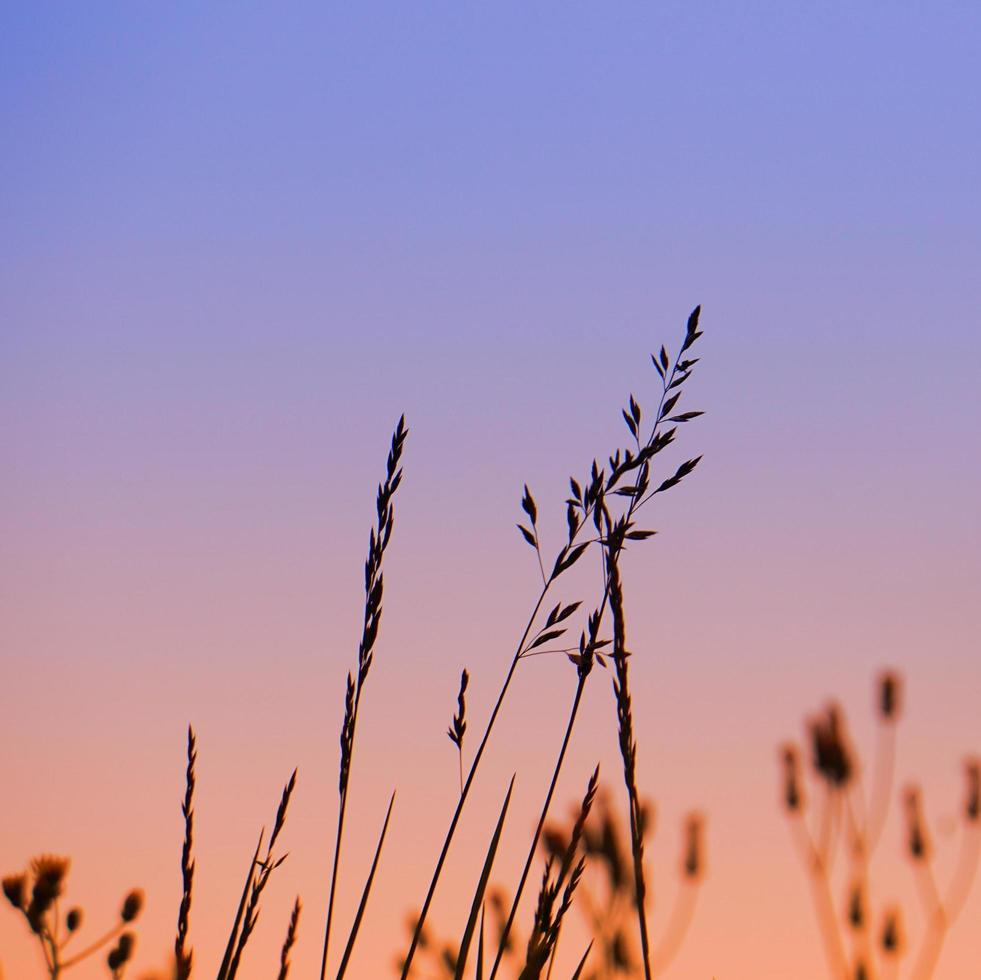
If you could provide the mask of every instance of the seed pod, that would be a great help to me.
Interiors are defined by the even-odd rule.
[[[27,882],[27,877],[23,874],[4,877],[2,881],[2,889],[5,896],[14,908],[23,912],[26,904]]]
[[[896,955],[902,950],[902,935],[899,908],[893,908],[888,910],[885,917],[881,939],[881,946],[883,951],[887,956]]]
[[[130,922],[136,919],[142,909],[144,900],[144,896],[142,891],[138,889],[134,889],[126,895],[120,914],[120,917],[123,922]]]
[[[893,671],[885,671],[879,677],[879,712],[884,721],[895,721],[900,710],[901,682],[899,676]]]

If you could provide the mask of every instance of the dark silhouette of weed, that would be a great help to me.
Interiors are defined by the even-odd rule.
[[[698,411],[672,414],[698,359],[687,353],[701,334],[697,307],[688,319],[684,337],[673,363],[664,347],[651,358],[660,380],[659,402],[645,433],[640,403],[631,394],[623,414],[632,445],[614,450],[603,467],[595,458],[582,481],[570,477],[570,495],[564,503],[568,535],[549,562],[544,559],[535,500],[526,485],[520,502],[527,521],[518,525],[522,537],[534,550],[543,584],[516,645],[498,695],[468,767],[464,768],[464,737],[468,727],[466,695],[469,673],[462,672],[456,712],[447,734],[457,748],[461,790],[400,969],[404,979],[410,975],[417,950],[427,948],[426,919],[459,822],[495,724],[520,662],[527,658],[559,652],[575,665],[576,683],[566,728],[524,866],[508,911],[488,887],[511,796],[509,787],[484,863],[465,930],[458,945],[442,949],[443,962],[455,977],[463,978],[470,949],[476,937],[477,977],[485,976],[485,907],[489,898],[498,926],[497,946],[488,977],[493,980],[503,960],[517,948],[513,934],[515,916],[545,825],[578,715],[585,685],[596,664],[605,669],[612,659],[616,711],[629,812],[631,872],[618,883],[631,891],[641,943],[640,959],[646,979],[652,977],[652,957],[647,925],[643,838],[646,825],[636,780],[636,751],[627,668],[624,603],[619,559],[625,548],[655,534],[635,526],[636,513],[656,495],[672,488],[694,470],[700,458],[688,459],[655,486],[652,480],[656,457],[673,444],[679,426],[701,415]],[[360,703],[372,664],[382,616],[383,560],[394,526],[393,500],[402,478],[401,460],[408,430],[402,417],[395,428],[376,502],[377,519],[371,530],[364,572],[365,605],[355,671],[346,678],[340,741],[337,824],[331,859],[320,980],[326,980]],[[596,793],[598,773],[593,774],[565,849],[548,857],[519,976],[527,980],[551,971],[564,919],[582,883],[588,850],[588,818]],[[133,952],[133,937],[120,926],[70,962],[63,959],[56,904],[68,861],[41,858],[33,870],[33,898],[27,900],[28,876],[4,879],[4,891],[40,940],[51,978],[80,958],[116,938],[108,963],[114,977],[120,977]],[[216,980],[236,980],[260,913],[262,897],[270,877],[286,859],[275,852],[296,783],[295,770],[284,788],[264,855],[262,831],[251,859]],[[188,728],[185,794],[181,806],[185,829],[180,864],[182,888],[174,940],[174,980],[190,980],[196,963],[188,940],[196,864],[193,855],[197,740]],[[575,622],[583,602],[560,599],[547,613],[546,599],[560,588],[560,579],[591,550],[598,553],[603,574],[599,599],[580,627],[578,645],[556,646]],[[394,803],[393,793],[363,891],[336,974],[341,980],[350,962],[377,870]],[[290,954],[297,940],[300,903],[297,897],[280,957],[280,979],[287,977]],[[140,910],[132,896],[124,907],[123,925]],[[70,934],[79,927],[81,913],[72,912],[64,925]],[[689,843],[689,865],[699,865],[694,832]],[[611,612],[613,636],[602,638],[606,610]],[[579,962],[575,977],[583,977],[591,945]]]
[[[900,907],[894,901],[875,911],[871,905],[870,862],[881,840],[893,796],[897,723],[900,715],[902,686],[898,674],[887,670],[878,679],[876,694],[878,732],[871,796],[866,796],[857,750],[848,735],[842,710],[833,703],[808,721],[814,803],[805,788],[800,748],[790,743],[781,748],[782,800],[809,880],[831,976],[839,980],[898,979],[908,950]],[[934,849],[918,787],[910,785],[902,793],[907,858],[911,863],[927,927],[906,975],[913,980],[929,980],[934,974],[946,934],[961,912],[970,892],[981,852],[981,802],[981,762],[972,758],[965,762],[966,795],[961,810],[961,853],[949,888],[941,890],[933,868]],[[839,842],[843,844],[846,886],[840,907],[834,896],[834,874]]]
[[[28,928],[38,941],[50,980],[59,980],[66,971],[112,944],[106,957],[106,965],[112,980],[121,980],[135,948],[135,936],[129,927],[140,915],[144,904],[143,892],[137,888],[125,895],[116,924],[76,953],[76,939],[81,933],[85,918],[82,908],[74,906],[62,917],[59,906],[70,867],[69,858],[43,855],[32,860],[28,872],[3,877],[2,890],[9,903],[22,914]]]

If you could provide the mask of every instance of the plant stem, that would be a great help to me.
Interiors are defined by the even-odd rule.
[[[494,980],[501,963],[507,942],[520,899],[533,861],[567,750],[581,701],[586,679],[582,674],[579,678],[565,733],[542,810],[516,891],[507,920],[502,930],[500,942],[491,971],[489,980]]]
[[[544,584],[519,641],[496,702],[474,757],[444,840],[427,893],[419,914],[402,969],[401,980],[407,980],[411,965],[438,882],[444,864],[455,832],[486,745],[508,690],[529,634],[551,584],[551,579]]]

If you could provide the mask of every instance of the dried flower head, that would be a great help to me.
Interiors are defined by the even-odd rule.
[[[783,747],[781,754],[784,771],[784,802],[788,811],[795,812],[801,809],[803,802],[803,797],[800,778],[800,764],[798,751],[795,746],[788,744]]]
[[[848,919],[849,925],[856,929],[861,929],[865,921],[865,906],[864,895],[861,883],[857,882],[852,887],[849,893],[848,912]]]
[[[900,710],[901,682],[899,675],[895,671],[887,670],[882,673],[878,679],[879,709],[880,716],[887,721],[895,721]]]
[[[61,894],[64,881],[70,865],[70,859],[47,855],[43,855],[31,861],[31,869],[34,876],[31,904],[35,917],[39,918],[44,915],[53,903]]]
[[[556,860],[565,851],[568,845],[568,836],[562,829],[552,826],[547,826],[544,830],[542,836],[542,845],[546,854]]]
[[[909,787],[905,794],[905,804],[907,823],[907,839],[910,856],[915,860],[922,860],[928,857],[930,849],[930,844],[923,821],[920,792],[917,787]]]
[[[131,959],[135,944],[135,936],[130,932],[124,932],[120,936],[115,947],[109,953],[107,957],[107,963],[110,969],[115,975],[119,975],[121,968]]]
[[[902,948],[902,934],[899,908],[892,908],[886,911],[881,938],[881,948],[886,955],[898,955]]]
[[[23,912],[26,904],[27,886],[27,876],[24,874],[18,874],[9,876],[3,878],[2,883],[3,893],[14,908]]]
[[[837,705],[830,705],[823,716],[813,719],[810,724],[810,732],[812,741],[813,763],[818,774],[829,783],[832,788],[842,788],[848,783],[853,773],[853,765],[850,751],[844,734],[841,713]]]
[[[133,933],[128,931],[121,934],[118,941],[118,948],[122,957],[124,962],[128,961],[131,957],[135,944],[135,937]]]
[[[83,910],[78,907],[74,907],[66,914],[66,927],[69,933],[77,931],[80,927],[84,918]]]
[[[704,820],[700,813],[691,813],[686,817],[684,825],[684,847],[683,870],[685,876],[690,879],[696,879],[704,872],[704,860],[702,839],[703,835]]]
[[[134,889],[127,894],[121,909],[120,917],[123,922],[130,922],[136,919],[142,910],[144,902],[144,893],[139,889]]]
[[[977,757],[966,760],[965,767],[966,784],[965,816],[969,823],[977,823],[981,814],[981,761]]]

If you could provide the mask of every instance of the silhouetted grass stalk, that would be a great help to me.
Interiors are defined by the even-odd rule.
[[[566,729],[541,812],[508,916],[502,931],[498,948],[490,975],[490,980],[494,980],[499,969],[517,910],[542,833],[574,727],[587,677],[592,665],[592,657],[590,655],[587,668],[580,667],[576,689]]]
[[[274,858],[273,849],[284,826],[292,793],[295,787],[297,772],[294,770],[283,791],[264,859],[259,863],[257,849],[247,887],[248,897],[243,916],[241,902],[236,920],[236,927],[241,923],[241,929],[237,936],[235,947],[227,966],[220,976],[224,980],[235,980],[245,949],[257,922],[261,897],[271,875],[286,859],[286,855],[279,858]]]
[[[627,792],[636,904],[645,978],[651,980],[651,953],[646,911],[646,887],[643,859],[643,841],[641,831],[640,803],[636,780],[636,741],[633,734],[631,697],[629,688],[628,653],[626,648],[623,597],[618,561],[623,539],[623,529],[607,524],[607,561],[610,605],[613,622],[613,642],[612,655],[615,671],[614,688],[617,706],[619,746],[623,763],[624,780]]]
[[[404,415],[400,419],[393,434],[388,458],[385,483],[379,485],[376,502],[377,523],[370,533],[368,556],[365,565],[365,604],[362,636],[359,646],[356,684],[352,685],[352,677],[348,675],[345,715],[342,726],[338,818],[331,867],[330,885],[320,975],[320,980],[325,980],[348,796],[349,778],[353,755],[360,700],[372,661],[373,650],[381,620],[383,589],[382,559],[390,538],[394,521],[393,497],[401,481],[402,471],[399,466],[407,432]]]
[[[389,803],[384,822],[367,879],[351,930],[337,974],[337,980],[342,980],[345,973],[356,942],[362,920],[366,910],[371,889],[389,824],[395,799],[395,792],[393,792]]]
[[[185,828],[181,859],[182,891],[179,909],[175,945],[175,980],[189,980],[192,970],[193,954],[188,944],[189,916],[192,898],[193,879],[195,864],[192,857],[193,837],[193,800],[196,778],[195,770],[196,760],[196,739],[192,727],[189,725],[187,739],[187,759],[185,795],[181,807]]]
[[[641,445],[639,434],[641,409],[631,395],[629,413],[625,411],[624,417],[636,443],[637,451],[624,450],[610,457],[610,474],[608,479],[595,461],[584,491],[575,480],[570,480],[573,496],[568,502],[569,542],[560,549],[550,574],[546,574],[536,524],[536,508],[526,486],[522,506],[531,521],[531,529],[519,525],[522,536],[535,549],[542,573],[543,585],[517,645],[497,699],[474,757],[444,840],[403,964],[401,980],[407,980],[415,952],[458,824],[477,770],[520,659],[531,652],[534,645],[526,649],[535,621],[552,586],[560,575],[579,559],[592,541],[579,544],[579,533],[592,516],[599,532],[598,509],[607,493],[629,497],[626,520],[628,537],[638,541],[654,532],[634,531],[629,526],[634,511],[654,495],[676,485],[695,468],[700,458],[685,461],[671,477],[647,495],[651,459],[673,442],[676,426],[665,433],[660,432],[661,422],[684,423],[702,414],[697,411],[669,417],[682,392],[668,393],[684,384],[698,360],[684,360],[683,356],[701,334],[698,328],[700,307],[695,307],[688,319],[685,338],[672,367],[665,348],[661,347],[660,358],[651,356],[662,381],[662,391],[650,438]],[[617,488],[620,478],[636,470],[637,474],[633,487]],[[540,633],[536,644],[559,634]],[[607,600],[605,594],[599,613],[600,619]]]
[[[287,980],[290,967],[290,953],[296,941],[298,929],[298,923],[301,910],[301,904],[299,896],[296,897],[292,911],[286,936],[280,953],[280,968],[277,980]]]

